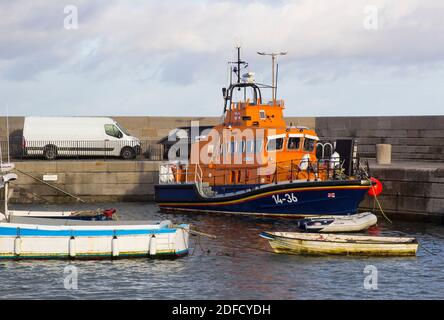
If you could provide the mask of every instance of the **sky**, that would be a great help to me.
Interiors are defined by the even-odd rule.
[[[248,71],[255,73],[256,81],[264,83],[271,83],[271,59],[257,55],[256,51],[275,52],[287,51],[287,55],[279,57],[279,97],[286,101],[286,116],[440,115],[444,114],[444,0],[367,0],[221,1],[203,0],[189,1],[173,0],[153,1],[103,0],[0,0],[0,115],[30,116],[96,115],[123,116],[220,116],[223,108],[221,88],[227,85],[227,62],[235,59],[235,45],[241,45],[243,58],[249,62]]]

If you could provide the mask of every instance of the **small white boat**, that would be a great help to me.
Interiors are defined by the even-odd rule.
[[[298,227],[303,230],[311,232],[358,232],[369,228],[377,223],[377,216],[370,212],[365,212],[356,214],[344,216],[335,216],[323,217],[309,218],[298,221]]]
[[[168,256],[175,257],[184,255],[188,253],[189,225],[184,224],[175,226],[169,221],[154,222],[146,221],[88,221],[64,219],[51,219],[20,217],[11,216],[9,222],[0,222],[0,258],[16,258],[20,259],[29,258],[33,259],[40,258],[104,258]]]
[[[418,244],[416,238],[402,237],[387,237],[365,236],[343,235],[310,233],[292,232],[263,232],[259,235],[268,240],[271,246],[276,253],[300,254],[315,254],[356,255],[389,256],[407,256],[416,255]]]
[[[116,218],[116,209],[112,209],[102,210],[98,209],[98,210],[67,211],[46,211],[24,210],[9,210],[9,216],[22,217],[46,218],[59,219],[87,220],[97,221],[108,220],[112,220]]]
[[[0,187],[5,189],[4,213],[0,213],[0,258],[14,259],[85,258],[153,257],[162,256],[176,257],[188,254],[189,236],[190,230],[187,224],[174,225],[169,221],[96,221],[72,220],[73,212],[68,212],[65,217],[63,212],[53,212],[52,216],[58,218],[42,218],[49,213],[32,211],[12,214],[8,208],[9,183],[18,177],[12,173],[8,173],[0,177]]]

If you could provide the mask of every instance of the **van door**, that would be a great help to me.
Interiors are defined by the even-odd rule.
[[[118,128],[115,124],[106,124],[104,125],[105,135],[104,154],[108,156],[120,156],[120,152],[123,146],[123,142],[122,139],[124,135],[123,134]]]

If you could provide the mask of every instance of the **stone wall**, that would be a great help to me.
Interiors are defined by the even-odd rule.
[[[370,163],[371,175],[381,180],[383,184],[383,193],[378,197],[383,208],[389,217],[407,219],[429,221],[444,223],[444,164],[438,164],[419,162],[401,162],[390,165],[378,165],[375,163]],[[375,204],[373,198],[367,196],[365,200],[361,204],[361,208],[365,210],[372,210]],[[379,211],[377,206],[375,211]]]
[[[157,141],[168,134],[170,130],[180,127],[190,126],[191,121],[199,121],[200,125],[205,126],[218,124],[221,118],[217,117],[157,117],[145,116],[123,117],[111,117],[121,124],[130,134],[139,138],[142,140]],[[315,126],[315,117],[287,117],[287,124],[306,126],[312,128]],[[22,134],[24,117],[9,117],[9,133]],[[0,117],[0,140],[6,140],[6,117]]]
[[[154,185],[158,180],[158,169],[159,163],[154,161],[81,161],[30,161],[16,162],[16,168],[41,180],[44,175],[57,175],[57,181],[49,183],[79,197],[88,202],[131,201],[152,201],[154,197]],[[14,191],[11,202],[30,203],[45,203],[72,202],[76,200],[20,172],[16,172],[19,178],[11,184]]]
[[[316,118],[316,124],[317,132],[320,137],[333,138],[356,138],[359,144],[358,150],[360,157],[375,158],[376,144],[385,143],[392,144],[392,159],[399,160],[441,161],[444,160],[444,116],[395,116],[391,117],[320,117]]]

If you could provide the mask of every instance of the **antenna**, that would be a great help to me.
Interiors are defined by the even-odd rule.
[[[10,164],[10,149],[9,132],[9,107],[7,104],[6,109],[6,119],[7,137],[7,154],[8,164]]]
[[[237,76],[237,83],[241,83],[241,69],[248,67],[248,63],[244,61],[241,60],[241,48],[238,44],[236,47],[237,51],[237,61],[233,61],[229,63],[237,65],[232,69],[233,71]]]
[[[275,65],[276,57],[280,55],[285,55],[288,53],[286,52],[273,53],[257,52],[260,55],[267,56],[271,56],[272,60],[272,98],[275,102],[277,89],[276,86],[277,82],[277,78],[275,78]]]
[[[277,97],[278,81],[279,68],[279,64],[277,62],[276,67],[276,80],[275,87],[276,85],[275,89],[273,89],[275,92],[275,97]]]

